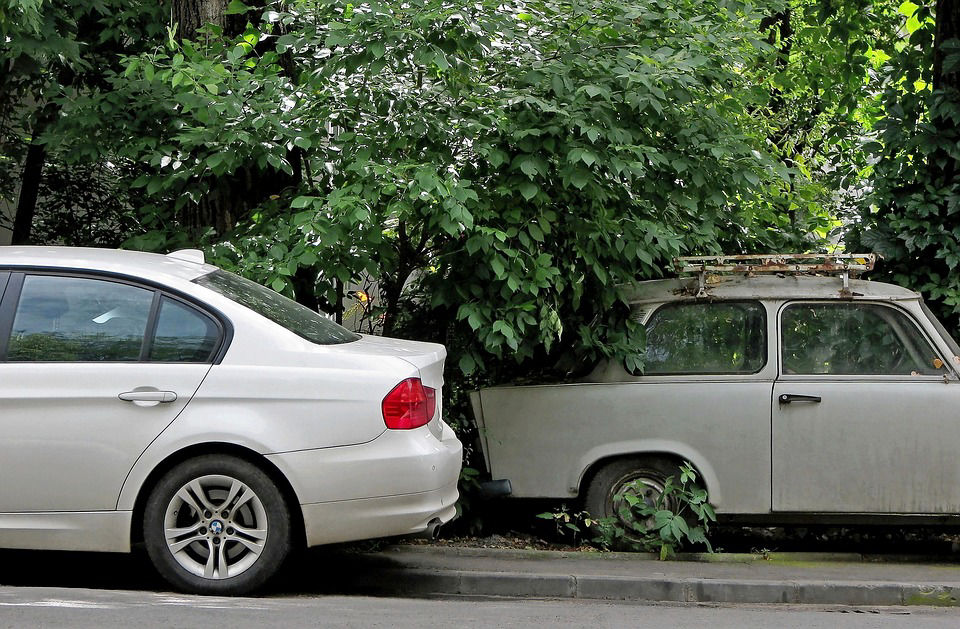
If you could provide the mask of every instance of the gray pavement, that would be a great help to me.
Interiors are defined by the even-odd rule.
[[[886,560],[843,554],[777,553],[762,556],[742,555],[688,556],[679,561],[660,562],[644,554],[532,551],[400,545],[357,556],[376,570],[350,573],[339,585],[352,590],[387,595],[424,595],[433,594],[544,597],[638,601],[871,605],[920,605],[953,606],[960,604],[960,563],[937,563],[935,558]]]
[[[367,552],[354,547],[317,548],[297,555],[296,560],[258,600],[375,596],[389,598],[468,597],[472,596],[640,603],[652,601],[722,604],[782,604],[866,606],[956,606],[960,600],[960,566],[955,555],[941,558],[933,556],[879,560],[858,555],[777,553],[762,556],[742,555],[685,556],[686,561],[660,562],[649,556],[635,554],[535,551],[398,545]],[[73,600],[73,592],[100,591],[106,595],[135,600],[159,596],[170,588],[157,576],[143,552],[128,555],[26,551],[0,551],[0,610],[7,619],[25,607],[16,597],[47,588],[60,589],[59,599],[26,607],[56,607],[56,600]],[[150,605],[176,608],[174,597]],[[960,624],[960,610],[946,610],[948,614]],[[198,599],[208,606],[218,604],[212,599]]]
[[[0,586],[0,628],[41,627],[69,627],[73,629],[107,629],[187,627],[229,627],[233,629],[272,627],[378,627],[423,629],[430,627],[575,627],[604,628],[641,627],[645,628],[709,626],[713,629],[765,629],[772,627],[839,629],[895,628],[934,629],[957,627],[958,614],[953,610],[924,607],[872,607],[760,606],[621,602],[574,599],[558,600],[475,597],[432,598],[395,598],[329,595],[222,598],[176,595],[156,592]]]

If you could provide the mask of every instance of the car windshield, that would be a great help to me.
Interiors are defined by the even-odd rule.
[[[228,272],[218,270],[193,281],[199,285],[214,291],[248,308],[308,340],[317,344],[327,345],[347,343],[361,339],[360,335],[353,333],[316,312],[300,304],[254,282]]]

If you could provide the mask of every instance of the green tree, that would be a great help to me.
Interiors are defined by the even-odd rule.
[[[218,260],[309,304],[339,313],[345,284],[367,275],[379,279],[384,329],[395,333],[409,307],[457,339],[459,365],[469,373],[488,358],[544,359],[573,348],[588,360],[613,353],[635,361],[640,343],[619,298],[619,287],[641,277],[656,277],[678,253],[719,251],[727,242],[754,249],[799,242],[812,228],[803,209],[791,223],[755,201],[785,177],[782,166],[765,153],[766,127],[756,114],[770,95],[742,69],[757,67],[770,50],[748,5],[730,0],[703,2],[481,2],[465,5],[426,0],[406,3],[297,0],[254,11],[237,2],[227,7],[249,20],[243,34],[233,39],[218,26],[200,28],[194,41],[171,36],[147,53],[127,58],[125,70],[106,75],[112,90],[73,100],[73,119],[103,121],[74,134],[69,143],[79,153],[118,157],[150,168],[133,183],[150,199],[138,212],[146,231],[130,244],[158,250],[197,243],[210,247]]]
[[[13,242],[30,243],[37,201],[41,188],[44,168],[50,159],[58,160],[66,156],[57,153],[57,144],[71,134],[77,125],[64,117],[64,108],[81,95],[106,89],[106,72],[120,65],[120,55],[139,51],[141,45],[162,30],[160,4],[135,0],[94,0],[68,3],[33,0],[3,0],[0,5],[0,113],[0,198],[12,204],[16,198],[16,213],[13,228]]]
[[[872,192],[864,203],[850,240],[884,255],[883,271],[896,282],[922,291],[952,326],[957,326],[960,309],[960,246],[957,241],[960,234],[960,178],[957,166],[960,155],[960,90],[960,3],[950,0],[922,3],[905,2],[900,7],[900,37],[883,70],[883,89],[880,95],[884,115],[877,120],[867,147],[876,162],[867,175]]]

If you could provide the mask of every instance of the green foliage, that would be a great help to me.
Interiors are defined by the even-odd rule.
[[[556,527],[556,531],[558,535],[572,537],[574,546],[578,544],[578,540],[582,539],[584,532],[600,525],[600,521],[593,519],[586,511],[575,512],[571,512],[566,505],[562,505],[559,509],[552,512],[540,513],[535,517],[553,521]]]
[[[414,307],[440,313],[441,333],[465,341],[452,358],[464,373],[495,371],[494,364],[547,365],[569,352],[583,365],[613,354],[638,367],[642,361],[642,337],[623,306],[621,289],[639,278],[657,277],[670,259],[681,253],[719,251],[731,242],[749,249],[798,239],[812,227],[805,221],[784,225],[774,209],[755,203],[782,179],[782,167],[764,152],[765,130],[752,114],[768,97],[742,69],[756,66],[770,47],[762,41],[752,7],[733,0],[675,2],[541,1],[514,5],[485,1],[464,6],[429,0],[404,3],[300,0],[269,5],[235,40],[208,26],[201,42],[178,41],[171,36],[150,52],[127,58],[125,70],[106,75],[112,90],[72,102],[75,119],[105,121],[70,140],[75,155],[115,154],[148,167],[132,184],[150,200],[138,210],[144,231],[130,246],[161,250],[196,242],[210,249],[214,260],[287,293],[338,313],[345,285],[374,276],[381,291],[372,316],[382,316],[386,333],[399,331],[405,294],[418,290],[425,300]],[[212,208],[219,218],[203,220]]]
[[[960,311],[960,250],[957,238],[960,234],[957,217],[960,182],[958,178],[960,101],[956,71],[960,53],[960,41],[948,29],[939,44],[936,40],[935,2],[907,2],[900,6],[899,39],[882,71],[883,85],[880,100],[885,115],[876,121],[865,147],[871,154],[875,163],[867,174],[873,191],[863,202],[849,240],[879,252],[885,258],[880,270],[895,282],[918,290],[934,301],[933,307],[955,327]],[[943,3],[945,10],[956,12],[950,3]],[[949,23],[954,17],[948,15],[943,18]]]

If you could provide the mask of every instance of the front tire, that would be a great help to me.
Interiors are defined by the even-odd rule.
[[[261,469],[248,461],[227,455],[204,455],[181,463],[165,474],[153,489],[146,503],[143,525],[144,539],[147,551],[158,572],[179,591],[203,594],[234,595],[246,593],[260,587],[276,574],[290,551],[292,543],[289,507],[273,480]]]

